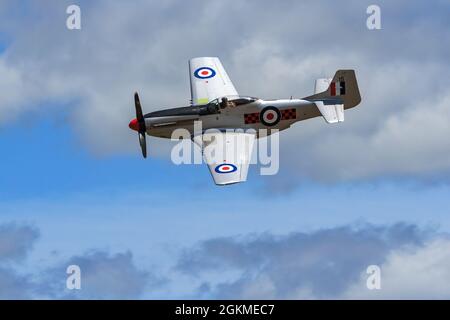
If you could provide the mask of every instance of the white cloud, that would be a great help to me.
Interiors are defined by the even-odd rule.
[[[19,226],[15,224],[1,224],[0,229],[0,299],[31,299],[35,298],[78,299],[121,299],[140,298],[147,286],[152,288],[163,284],[165,280],[161,277],[157,277],[150,272],[140,270],[134,263],[132,252],[116,253],[111,253],[104,250],[92,250],[84,254],[74,256],[59,262],[52,261],[52,268],[43,268],[33,265],[31,269],[27,269],[25,261],[39,236],[39,230],[27,225]],[[70,291],[66,287],[66,268],[70,265],[78,265],[81,269],[82,289]]]
[[[111,254],[107,252],[95,250],[82,255],[72,257],[61,266],[47,271],[47,278],[45,279],[47,283],[56,283],[49,292],[53,297],[58,298],[63,297],[69,299],[136,299],[143,294],[146,287],[149,283],[155,285],[159,280],[155,278],[148,272],[139,269],[133,262],[133,256],[131,252]],[[81,273],[81,290],[67,290],[65,287],[66,274],[64,272],[68,265],[76,265],[80,267]]]
[[[24,259],[32,247],[39,236],[39,231],[33,227],[26,225],[4,224],[0,226],[0,263],[11,262],[16,262]]]
[[[13,270],[9,268],[0,267],[0,300],[17,299],[30,299],[32,296],[32,291],[34,286],[30,278],[26,276],[22,276],[18,274]]]
[[[3,248],[0,259],[0,299],[56,298],[73,299],[118,299],[141,298],[152,291],[152,297],[161,298],[155,291],[174,297],[184,296],[190,298],[277,299],[423,299],[448,299],[450,295],[449,283],[450,279],[450,239],[448,234],[439,234],[432,230],[420,229],[414,225],[399,223],[391,226],[379,226],[363,224],[318,230],[306,233],[298,232],[277,236],[268,233],[224,238],[213,238],[188,248],[180,255],[175,268],[157,273],[143,269],[135,264],[132,253],[128,251],[113,253],[103,250],[93,250],[65,259],[54,257],[50,267],[19,271],[17,262],[26,258],[35,241],[36,237],[22,236],[26,228],[19,229],[8,225],[0,225],[0,248]],[[68,291],[65,286],[67,265],[80,265],[82,290]],[[366,286],[366,267],[375,264],[381,267],[381,290],[368,290]],[[169,279],[177,279],[183,284],[173,284]]]
[[[436,239],[419,248],[404,250],[395,250],[388,255],[385,262],[381,266],[381,290],[369,290],[364,286],[368,275],[362,275],[361,281],[354,284],[342,295],[342,298],[362,299],[449,299],[450,297],[450,258],[450,239],[446,238]]]
[[[0,299],[27,299],[31,297],[34,285],[29,276],[22,274],[16,271],[17,263],[23,262],[39,237],[39,232],[36,228],[26,225],[19,225],[11,223],[12,224],[0,224]]]
[[[419,100],[401,111],[394,113],[380,111],[378,118],[383,118],[378,123],[377,127],[364,133],[356,134],[357,130],[340,130],[340,128],[328,128],[329,132],[308,136],[312,141],[305,142],[304,149],[298,151],[307,159],[301,159],[297,165],[300,172],[304,171],[321,180],[337,180],[359,179],[389,176],[435,177],[439,173],[445,173],[450,171],[450,150],[447,146],[446,137],[450,135],[450,93],[445,96],[433,97],[428,100]],[[370,118],[363,121],[371,122]],[[294,143],[292,138],[289,143]]]
[[[431,234],[412,225],[398,224],[390,226],[375,226],[371,225],[349,226],[319,230],[308,233],[298,232],[276,237],[270,234],[263,234],[244,237],[210,239],[202,242],[197,246],[186,250],[178,262],[177,270],[202,280],[212,271],[224,276],[231,270],[240,271],[237,276],[205,281],[202,285],[208,288],[211,295],[216,298],[227,299],[231,298],[246,299],[326,299],[359,297],[351,291],[356,282],[360,291],[366,290],[365,279],[361,275],[369,265],[376,264],[382,266],[383,287],[388,280],[383,267],[390,262],[391,256],[406,250],[426,250],[426,240]],[[409,286],[400,287],[394,295],[398,298],[407,297]],[[439,258],[434,260],[441,265],[435,267],[439,271],[447,265]],[[411,259],[421,259],[420,254]],[[437,276],[434,280],[438,280],[439,272]],[[416,293],[420,294],[419,287]]]

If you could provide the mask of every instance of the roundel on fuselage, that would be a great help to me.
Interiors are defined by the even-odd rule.
[[[274,126],[280,122],[281,118],[281,113],[277,108],[272,106],[268,106],[263,109],[260,113],[260,121],[266,126]]]

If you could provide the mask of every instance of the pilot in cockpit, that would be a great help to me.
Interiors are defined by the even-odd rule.
[[[233,108],[253,102],[257,100],[256,98],[246,97],[242,97],[238,99],[234,99],[230,101],[227,97],[221,97],[223,98],[218,98],[213,100],[206,105],[206,108],[210,114],[220,113],[221,111],[226,109],[229,108]]]
[[[231,108],[236,107],[236,105],[233,101],[229,101],[227,97],[224,97],[221,99],[220,108],[223,109],[230,107]]]

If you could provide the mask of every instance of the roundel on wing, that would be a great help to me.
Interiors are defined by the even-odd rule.
[[[266,126],[274,126],[280,122],[281,118],[281,113],[276,107],[270,106],[269,107],[265,107],[260,113],[260,121]]]
[[[215,171],[215,172],[223,174],[224,173],[231,173],[236,171],[237,169],[237,167],[236,166],[232,164],[227,164],[226,163],[216,166]]]
[[[213,69],[209,67],[199,67],[201,68],[197,68],[194,72],[194,76],[197,78],[202,79],[208,79],[213,77],[216,75],[216,71]]]

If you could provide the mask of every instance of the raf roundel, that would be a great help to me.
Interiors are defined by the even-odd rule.
[[[280,111],[276,108],[272,106],[270,106],[263,109],[260,114],[260,121],[266,126],[275,126],[281,119],[281,115]]]
[[[231,164],[225,164],[227,163],[216,166],[215,171],[218,173],[224,174],[225,173],[231,173],[237,171],[237,167],[235,165]]]
[[[196,78],[203,79],[208,79],[213,77],[216,75],[216,71],[213,69],[209,67],[200,67],[194,71],[194,75]]]

